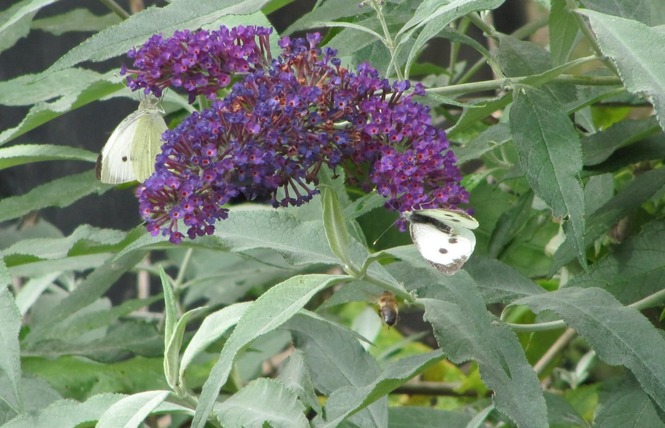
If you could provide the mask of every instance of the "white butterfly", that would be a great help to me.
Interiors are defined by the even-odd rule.
[[[451,275],[460,269],[474,251],[476,240],[475,236],[471,230],[477,228],[479,224],[476,219],[462,211],[443,209],[422,209],[424,210],[406,211],[403,216],[410,222],[410,231],[413,242],[425,259],[441,272]]]
[[[146,180],[154,171],[155,160],[160,150],[162,144],[161,137],[167,126],[157,105],[158,100],[152,99],[146,99],[140,103],[138,110],[126,117],[114,130],[101,152],[97,160],[96,171],[97,179],[104,183],[117,184],[136,180],[142,182]]]

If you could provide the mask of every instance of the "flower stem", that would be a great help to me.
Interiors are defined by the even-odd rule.
[[[100,0],[100,2],[110,9],[110,10],[124,20],[129,18],[130,17],[129,13],[125,11],[122,7],[113,0]]]

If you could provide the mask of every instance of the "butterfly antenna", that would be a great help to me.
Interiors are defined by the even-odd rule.
[[[375,246],[376,246],[377,242],[387,233],[390,228],[394,226],[399,219],[401,217],[399,217],[393,221],[389,226],[385,228],[383,232],[381,233],[377,239],[373,241],[372,245]]]

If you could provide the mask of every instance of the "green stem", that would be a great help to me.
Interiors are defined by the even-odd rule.
[[[385,290],[390,292],[396,296],[404,300],[406,302],[413,303],[417,300],[409,293],[402,288],[399,287],[394,284],[380,278],[371,275],[371,273],[367,272],[364,275],[360,276],[351,272],[348,272],[350,276],[352,276],[357,279],[376,285]]]
[[[177,278],[174,281],[174,290],[178,290],[178,289],[182,288],[182,285],[184,278],[186,272],[192,256],[193,248],[188,248],[185,253],[185,255],[179,269]]]
[[[100,2],[106,6],[114,13],[124,20],[128,19],[131,15],[127,12],[119,5],[113,0],[100,0]]]
[[[532,21],[528,22],[523,26],[514,31],[511,36],[521,40],[524,39],[533,34],[538,30],[544,27],[548,24],[549,20],[549,16],[544,16]]]
[[[543,371],[555,357],[558,353],[564,349],[569,343],[572,340],[576,337],[577,333],[574,329],[568,328],[543,355],[533,366],[534,371],[538,374],[541,374]]]
[[[396,44],[389,31],[382,9],[382,1],[376,0],[371,0],[370,6],[376,11],[377,17],[381,25],[384,36],[384,44],[390,53],[390,62],[387,69],[388,75],[392,67],[394,69],[398,80],[403,80],[403,75],[401,70],[395,64],[396,48]]]
[[[640,310],[655,306],[665,301],[665,288],[640,300],[629,305],[628,306],[635,309]]]
[[[457,63],[458,57],[461,47],[461,43],[452,42],[451,47],[450,56],[448,66],[450,70],[450,75],[452,76],[451,81],[455,81],[455,66]],[[467,18],[463,18],[460,23],[458,30],[460,34],[465,34],[470,24],[470,20]]]
[[[526,324],[504,323],[516,332],[522,333],[526,333],[553,330],[567,326],[564,320],[560,320],[555,321],[531,324]],[[665,288],[642,299],[627,306],[635,309],[639,311],[651,307],[655,306],[665,301]],[[505,317],[505,313],[501,315],[502,321]]]
[[[503,89],[511,85],[516,84],[533,79],[533,75],[513,78],[497,79],[487,81],[468,83],[450,86],[433,88],[427,89],[428,92],[446,96],[454,96],[478,92]],[[579,76],[563,74],[550,79],[550,82],[563,83],[592,86],[610,86],[623,84],[619,78],[610,76]]]
[[[518,333],[526,333],[555,330],[562,328],[566,326],[565,321],[561,320],[555,321],[530,324],[524,324],[506,323],[512,330]]]
[[[476,13],[470,13],[468,16],[471,21],[472,22],[488,36],[486,37],[496,38],[496,31],[493,26],[490,25],[483,21],[481,17]]]
[[[574,11],[579,8],[576,0],[566,0],[566,5],[569,11],[574,18],[580,30],[589,43],[593,51],[614,74],[618,75],[616,68],[612,62],[607,58],[603,54],[592,31],[587,23],[581,15]]]

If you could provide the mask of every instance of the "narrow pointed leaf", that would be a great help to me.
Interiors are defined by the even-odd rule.
[[[192,426],[201,428],[205,425],[215,403],[220,389],[228,379],[235,357],[240,351],[249,345],[251,341],[277,328],[287,321],[301,309],[317,292],[349,279],[345,276],[317,275],[308,275],[304,276],[296,276],[274,286],[260,296],[244,314],[223,348],[220,357],[203,387]]]
[[[268,426],[276,428],[305,428],[310,426],[304,414],[305,406],[297,400],[297,396],[290,391],[280,382],[276,380],[260,378],[253,381],[218,406],[215,411],[220,421],[224,426],[233,427],[257,427]]]
[[[180,383],[183,384],[185,371],[194,358],[202,352],[214,342],[221,338],[229,329],[236,325],[247,309],[251,306],[251,302],[242,302],[228,306],[205,317],[205,318],[190,341],[182,356],[179,369],[179,375]]]
[[[520,161],[520,165],[535,193],[551,207],[555,216],[565,218],[564,230],[576,257],[582,266],[587,266],[584,241],[584,198],[583,189],[579,179],[579,174],[582,168],[580,141],[573,125],[565,111],[552,95],[537,89],[518,89],[510,116],[510,124]]]
[[[369,404],[389,393],[396,388],[412,379],[416,375],[423,372],[446,357],[439,350],[428,353],[404,358],[394,362],[385,368],[379,377],[370,384],[362,387],[349,387],[341,388],[333,392],[325,403],[325,422],[317,425],[318,427],[332,428],[337,426],[349,416],[364,408]]]
[[[10,405],[15,411],[19,412],[22,406],[22,402],[20,387],[21,372],[19,338],[19,333],[21,326],[21,315],[8,288],[0,288],[0,376],[6,376],[10,383],[13,396],[9,396],[1,397],[0,399]]]
[[[578,11],[588,17],[602,52],[616,64],[621,78],[629,91],[635,94],[646,93],[652,101],[658,117],[661,128],[665,130],[665,63],[661,60],[665,55],[665,33],[659,31],[639,22],[587,10]]]
[[[74,202],[90,194],[94,193],[101,194],[113,187],[112,186],[100,183],[96,180],[94,171],[90,170],[82,173],[68,176],[53,180],[46,184],[36,187],[24,195],[9,197],[0,200],[0,222],[12,219],[15,219],[34,211],[53,206],[62,208],[70,205]]]
[[[638,176],[606,203],[587,217],[584,239],[585,246],[589,247],[593,242],[604,234],[623,217],[628,215],[665,186],[665,168],[654,169]],[[572,243],[565,240],[556,251],[550,273],[552,273],[575,258],[576,254]]]
[[[126,397],[118,401],[108,408],[101,417],[96,427],[99,428],[118,428],[116,427],[130,428],[139,427],[147,416],[170,395],[170,391],[146,391]]]
[[[59,161],[66,160],[77,160],[91,162],[95,162],[98,154],[78,148],[58,145],[17,145],[11,147],[0,149],[0,170],[23,164],[55,160]]]
[[[609,293],[599,288],[566,288],[537,296],[520,299],[513,303],[526,305],[538,313],[544,310],[551,310],[563,318],[566,323],[584,337],[600,358],[608,364],[625,366],[631,371],[642,387],[662,410],[665,410],[665,366],[661,363],[665,352],[665,339],[646,317],[635,309],[624,306]]]

